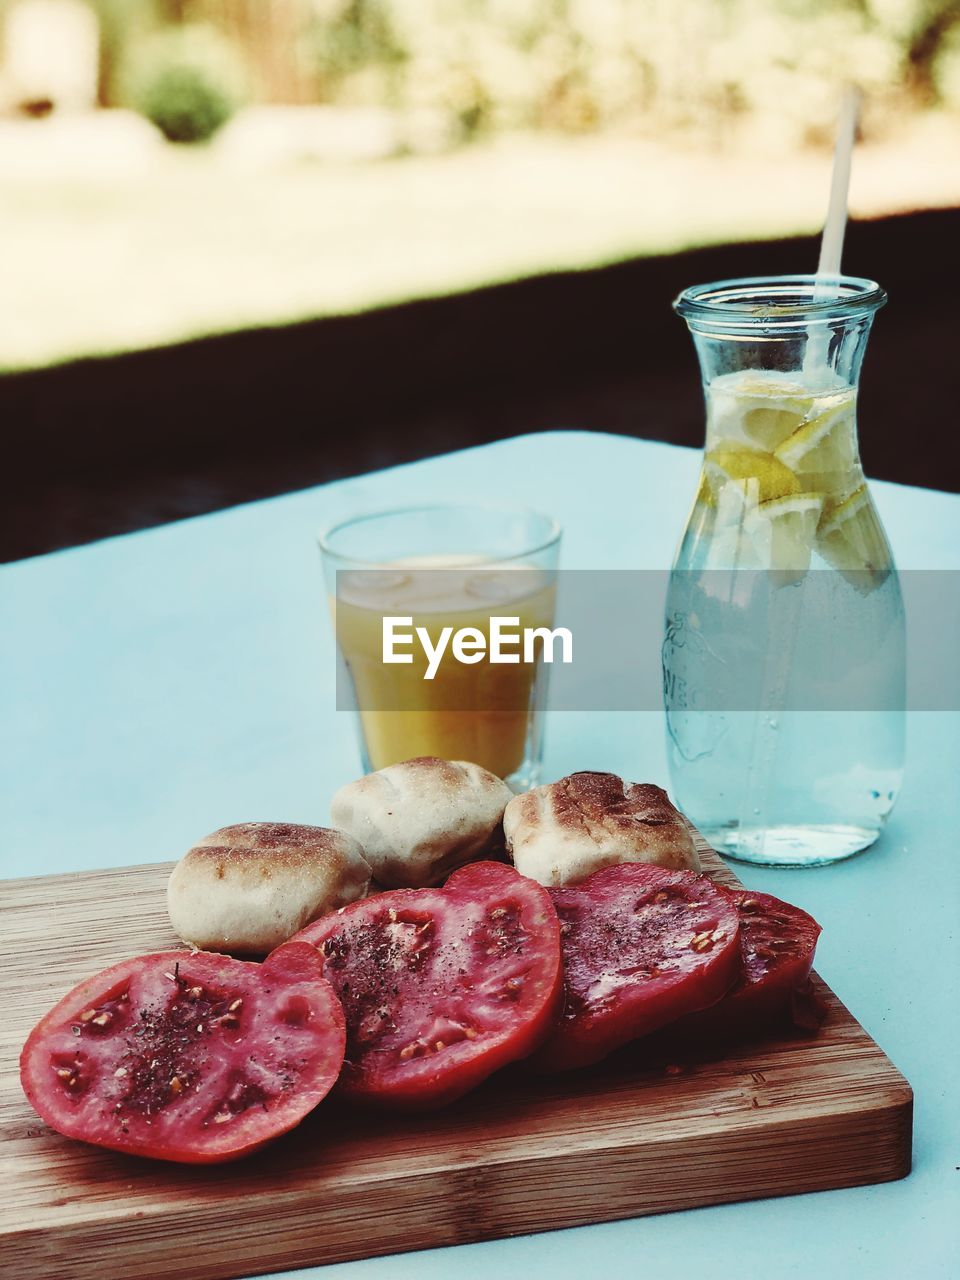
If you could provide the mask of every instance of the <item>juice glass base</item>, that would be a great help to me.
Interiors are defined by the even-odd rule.
[[[504,780],[516,795],[531,790],[539,784],[541,772],[541,764],[539,759],[525,759],[515,771],[507,776]]]

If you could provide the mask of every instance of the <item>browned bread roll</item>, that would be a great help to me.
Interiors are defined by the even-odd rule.
[[[699,858],[688,827],[663,790],[651,784],[626,784],[613,773],[578,772],[514,798],[507,806],[503,820],[505,838],[518,872],[548,886],[576,883],[600,868],[626,862],[645,862],[675,869],[700,870]]]
[[[168,911],[175,932],[188,944],[206,950],[255,955],[265,954],[316,918],[367,894],[371,871],[358,842],[341,831],[294,824],[252,822],[221,828],[190,849],[173,869],[168,886]]]
[[[486,850],[499,830],[502,814],[513,793],[502,780],[474,763],[422,757],[392,765],[343,786],[331,800],[332,821],[361,842],[376,881],[385,887],[422,887],[440,883],[449,873]]]

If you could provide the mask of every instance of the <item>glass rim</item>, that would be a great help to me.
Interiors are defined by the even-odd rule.
[[[558,520],[532,507],[504,502],[418,502],[395,507],[360,510],[348,517],[339,519],[318,534],[317,541],[321,554],[353,567],[380,567],[389,561],[375,561],[336,550],[331,544],[332,539],[343,530],[352,526],[376,520],[419,513],[468,511],[527,516],[543,522],[548,531],[547,536],[534,540],[516,552],[491,557],[490,563],[497,564],[506,563],[545,551],[559,541],[562,535],[562,528]],[[456,568],[452,565],[443,567]]]
[[[672,304],[675,311],[687,321],[751,331],[768,328],[805,326],[809,323],[871,315],[887,302],[887,293],[877,282],[868,278],[841,274],[825,276],[808,273],[734,278],[690,286],[682,291]]]

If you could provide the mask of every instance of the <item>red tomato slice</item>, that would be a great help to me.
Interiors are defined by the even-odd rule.
[[[184,951],[145,955],[113,966],[77,986],[46,1015],[29,1036],[21,1056],[21,1080],[28,1100],[50,1126],[66,1136],[121,1151],[184,1163],[213,1163],[241,1157],[295,1126],[331,1090],[343,1060],[345,1033],[343,1014],[312,947],[289,947],[260,965],[210,953]]]
[[[601,869],[579,884],[549,890],[561,922],[565,996],[563,1015],[554,1033],[536,1056],[536,1065],[549,1070],[569,1069],[596,1062],[618,1047],[689,1012],[709,1006],[721,998],[737,978],[739,969],[738,914],[730,895],[699,874],[634,863]]]
[[[741,977],[724,999],[706,1014],[697,1016],[711,1021],[703,1026],[705,1032],[714,1027],[719,1031],[741,1030],[769,1021],[792,1011],[795,998],[802,1000],[803,1016],[796,1021],[808,1026],[817,1007],[806,995],[806,988],[821,927],[813,918],[801,909],[768,894],[741,890],[731,892],[740,920]]]
[[[411,1108],[436,1106],[454,1101],[503,1065],[530,1054],[548,1033],[559,1007],[561,988],[559,925],[546,889],[502,864],[485,862],[468,865],[450,876],[443,888],[389,891],[347,906],[305,928],[294,940],[313,942],[323,957],[324,973],[343,1003],[347,1026],[346,1060],[339,1087],[348,1096],[376,1104]]]

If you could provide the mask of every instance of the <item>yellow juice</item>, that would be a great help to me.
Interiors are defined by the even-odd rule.
[[[505,778],[523,763],[534,717],[534,686],[540,664],[499,664],[489,660],[490,616],[518,618],[509,631],[552,626],[556,590],[550,576],[526,565],[496,567],[483,559],[419,557],[382,566],[378,571],[341,574],[334,611],[338,644],[352,676],[367,753],[374,770],[421,755],[470,760]],[[488,649],[481,660],[469,665],[458,661],[448,643],[432,680],[425,679],[429,661],[419,642],[396,651],[412,654],[413,663],[392,665],[383,662],[383,617],[409,617],[404,633],[423,627],[436,647],[443,628],[475,628],[487,638]]]

